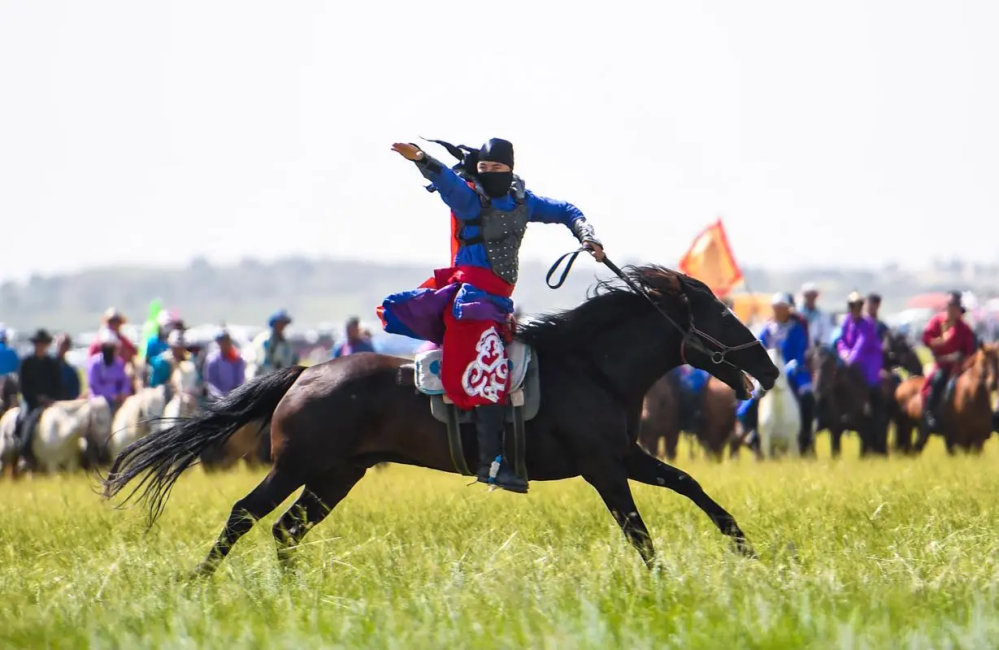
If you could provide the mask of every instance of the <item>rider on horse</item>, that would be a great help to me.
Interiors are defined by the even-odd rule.
[[[934,359],[934,369],[929,375],[923,386],[923,399],[924,409],[922,426],[929,432],[936,432],[938,424],[937,419],[939,403],[948,381],[962,361],[975,353],[975,336],[969,325],[961,318],[966,311],[962,304],[961,293],[954,291],[950,293],[948,302],[944,311],[933,316],[923,332],[922,341],[932,352]]]
[[[569,203],[539,196],[526,189],[523,180],[514,174],[514,145],[503,139],[491,139],[479,150],[475,174],[458,174],[412,144],[396,143],[392,149],[415,164],[422,175],[429,180],[453,213],[458,246],[451,268],[435,270],[434,278],[419,289],[386,297],[379,313],[386,331],[443,345],[441,377],[445,392],[458,409],[474,410],[479,450],[478,481],[518,492],[527,492],[526,480],[516,475],[503,457],[502,447],[509,376],[504,344],[512,340],[511,316],[515,308],[511,297],[518,278],[520,245],[529,222],[564,224],[597,259],[603,259],[602,246],[580,210]],[[492,463],[499,463],[495,476],[490,477]]]
[[[872,321],[875,327],[875,332],[879,341],[883,342],[889,333],[890,328],[884,321],[880,320],[879,315],[882,299],[879,294],[872,292],[867,296],[866,303],[866,309],[867,315]]]
[[[18,438],[22,456],[29,464],[33,464],[34,460],[31,449],[31,437],[44,409],[53,403],[61,393],[61,372],[58,361],[47,353],[54,338],[44,329],[40,329],[29,340],[34,346],[33,353],[22,360],[19,372],[22,397],[27,407],[19,412],[18,431]]]
[[[878,337],[874,320],[863,314],[864,298],[855,290],[848,296],[847,305],[849,312],[843,324],[841,337],[836,344],[836,349],[842,362],[847,366],[854,366],[860,369],[867,388],[869,409],[869,431],[865,433],[876,451],[887,452],[881,446],[884,441],[875,441],[875,434],[880,430],[886,407],[881,381],[881,372],[883,365],[882,343]]]
[[[815,402],[812,390],[812,380],[804,357],[808,347],[808,335],[805,327],[798,318],[793,317],[791,310],[792,298],[789,294],[777,293],[772,299],[773,316],[764,326],[759,338],[766,349],[779,348],[785,363],[784,370],[798,402],[801,415],[801,430],[799,434],[799,445],[803,453],[811,449]],[[756,428],[758,399],[754,397],[741,403],[737,411],[737,416],[748,438]]]

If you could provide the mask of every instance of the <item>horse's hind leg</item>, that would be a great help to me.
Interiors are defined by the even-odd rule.
[[[342,470],[331,472],[318,481],[308,481],[302,494],[296,502],[275,524],[272,529],[277,545],[278,559],[285,565],[290,564],[292,548],[298,544],[313,527],[323,521],[326,517],[366,473],[366,467],[349,467]]]
[[[226,557],[237,540],[252,528],[255,521],[271,512],[304,483],[301,480],[275,467],[256,488],[234,505],[224,528],[214,546],[206,558],[197,568],[196,573],[207,575],[213,573],[219,563]]]
[[[645,453],[639,448],[635,447],[625,460],[629,478],[650,485],[668,488],[686,497],[705,512],[722,533],[732,538],[738,550],[745,555],[755,557],[755,553],[733,516],[707,495],[696,480],[686,473],[659,461]]]

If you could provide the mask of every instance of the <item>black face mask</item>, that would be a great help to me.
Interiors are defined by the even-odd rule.
[[[510,192],[513,179],[513,171],[506,171],[504,172],[479,172],[477,175],[484,191],[490,198],[500,198],[506,195]]]

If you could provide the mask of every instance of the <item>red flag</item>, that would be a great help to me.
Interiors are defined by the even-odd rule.
[[[719,297],[725,297],[743,281],[743,276],[732,252],[720,217],[716,222],[705,229],[697,236],[685,255],[680,260],[679,267],[682,272],[703,282]]]

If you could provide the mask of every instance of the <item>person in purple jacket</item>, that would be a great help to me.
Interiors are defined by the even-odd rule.
[[[880,374],[883,364],[882,347],[875,322],[863,313],[864,299],[858,292],[854,291],[849,296],[847,302],[849,312],[842,326],[842,334],[836,345],[840,358],[846,365],[858,368],[867,388],[869,409],[864,437],[869,443],[870,450],[876,453],[887,454],[887,440],[879,440],[886,409]]]
[[[100,351],[89,358],[87,365],[87,379],[90,395],[104,397],[114,412],[130,394],[130,381],[126,373],[124,361],[118,354],[119,341],[117,335],[109,329],[103,329],[99,334]]]
[[[215,341],[218,347],[208,355],[203,369],[204,383],[208,401],[214,401],[220,399],[244,383],[246,370],[245,361],[233,344],[229,333],[223,329],[216,334]]]

